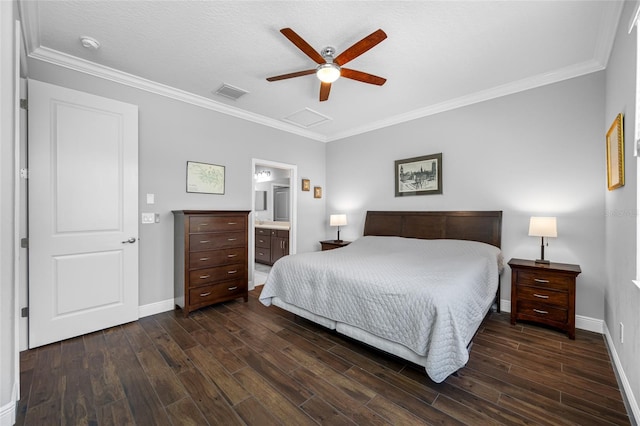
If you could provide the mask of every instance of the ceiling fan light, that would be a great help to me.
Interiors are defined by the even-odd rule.
[[[336,81],[340,76],[340,67],[333,63],[326,63],[318,66],[317,69],[316,74],[319,80],[325,83],[332,83]]]

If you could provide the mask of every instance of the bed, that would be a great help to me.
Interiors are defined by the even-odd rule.
[[[336,250],[296,254],[282,258],[274,264],[261,293],[260,300],[266,306],[274,305],[359,341],[424,367],[430,378],[439,383],[465,365],[468,360],[470,343],[485,316],[494,304],[499,311],[499,285],[503,262],[500,250],[502,211],[449,211],[425,212],[369,211],[366,215],[363,235],[347,246]]]

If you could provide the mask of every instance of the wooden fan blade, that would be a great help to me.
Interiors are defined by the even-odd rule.
[[[375,46],[388,37],[383,30],[379,29],[356,43],[344,51],[334,59],[334,63],[335,63],[341,66],[354,59]]]
[[[378,76],[355,70],[343,68],[341,68],[341,77],[343,77],[371,84],[382,86],[386,81],[386,79]]]
[[[312,69],[310,70],[299,71],[297,72],[291,73],[270,77],[269,76],[266,80],[271,82],[286,79],[298,77],[312,74],[316,73],[316,69]]]
[[[329,95],[331,87],[331,83],[329,83],[321,82],[319,101],[324,101],[328,100]]]
[[[319,52],[317,51],[304,40],[296,33],[290,28],[284,28],[279,31],[286,37],[303,52],[314,61],[319,64],[322,64],[326,62]]]

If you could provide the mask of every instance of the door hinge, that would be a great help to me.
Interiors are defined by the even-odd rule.
[[[20,108],[26,110],[28,110],[28,100],[26,99],[20,99]]]
[[[21,309],[21,317],[25,318],[29,317],[29,308],[27,307],[25,307]]]
[[[28,179],[29,177],[29,170],[26,168],[21,168],[20,171],[20,178],[24,179]]]
[[[20,242],[21,246],[21,248],[29,248],[29,238],[22,238]]]

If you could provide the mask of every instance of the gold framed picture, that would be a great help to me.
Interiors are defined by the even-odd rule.
[[[624,185],[624,146],[623,123],[623,114],[619,113],[616,117],[606,135],[606,150],[607,172],[607,184],[608,190],[614,190]]]
[[[322,198],[322,188],[318,186],[315,186],[314,189],[314,198]]]
[[[308,179],[302,179],[302,191],[310,191],[310,180]]]

